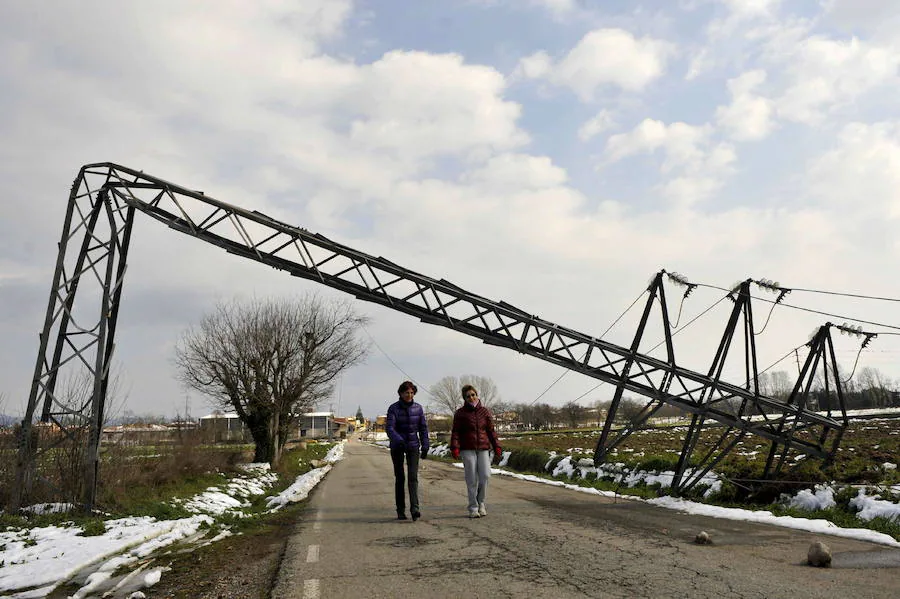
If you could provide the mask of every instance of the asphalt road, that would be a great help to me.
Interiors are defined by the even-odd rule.
[[[495,475],[490,480],[486,518],[468,519],[465,507],[465,485],[461,469],[443,462],[425,461],[419,475],[424,517],[417,522],[396,520],[393,502],[393,473],[386,449],[352,441],[345,446],[344,458],[315,490],[286,548],[272,596],[276,599],[304,599],[408,597],[447,598],[687,597],[780,598],[811,597],[853,599],[896,597],[900,591],[900,549],[761,524],[688,515],[630,500],[615,500]],[[834,553],[833,568],[815,568],[805,564],[809,544],[817,539],[826,543]],[[693,541],[699,531],[708,531],[713,544],[700,546]]]

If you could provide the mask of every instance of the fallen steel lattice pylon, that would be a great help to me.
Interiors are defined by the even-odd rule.
[[[792,451],[827,460],[835,455],[847,422],[828,323],[821,327],[809,344],[810,352],[791,395],[782,401],[759,395],[755,345],[753,341],[750,280],[733,290],[734,307],[711,366],[705,374],[676,365],[663,283],[670,274],[660,270],[648,288],[649,296],[631,347],[623,347],[541,319],[506,303],[488,300],[443,280],[436,280],[253,211],[248,211],[112,162],[83,166],[71,190],[30,396],[20,431],[16,480],[10,507],[19,509],[39,475],[41,448],[34,427],[39,412],[41,422],[55,424],[62,437],[85,443],[83,503],[87,510],[94,505],[99,462],[99,446],[119,307],[135,213],[143,213],[181,232],[250,259],[416,317],[425,323],[443,326],[615,385],[616,389],[595,453],[597,463],[665,404],[674,405],[692,415],[672,484],[675,492],[688,491],[746,435],[760,436],[771,444],[763,478],[778,472]],[[637,351],[654,305],[660,311],[667,359],[655,358]],[[736,333],[745,332],[745,383],[738,385],[721,380],[722,370]],[[649,401],[639,418],[624,428],[613,427],[624,391],[644,396]],[[76,402],[58,390],[62,374],[78,374],[88,381],[89,392]],[[709,420],[724,431],[703,456],[694,455],[701,430]],[[812,393],[829,398],[824,415],[809,409]],[[824,394],[813,386],[817,374],[826,383]]]

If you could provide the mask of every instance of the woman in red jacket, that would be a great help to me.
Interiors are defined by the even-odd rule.
[[[498,441],[491,412],[479,400],[477,390],[471,385],[466,385],[462,387],[464,405],[455,412],[451,433],[450,448],[454,460],[462,458],[467,488],[469,517],[474,518],[486,516],[485,497],[491,469],[492,453],[501,456],[501,448]]]

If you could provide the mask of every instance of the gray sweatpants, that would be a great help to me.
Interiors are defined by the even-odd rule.
[[[489,478],[491,471],[491,450],[460,450],[460,457],[463,463],[468,499],[468,510],[473,511],[479,509],[479,504],[484,503]]]

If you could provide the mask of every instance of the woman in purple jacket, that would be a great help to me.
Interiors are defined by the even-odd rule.
[[[388,407],[386,430],[390,443],[390,452],[393,464],[395,477],[395,499],[398,520],[406,520],[404,490],[405,484],[404,459],[408,470],[408,486],[411,514],[413,521],[418,520],[421,515],[418,494],[418,472],[419,458],[426,459],[429,447],[428,430],[424,411],[421,404],[415,403],[414,396],[417,391],[416,385],[410,381],[404,381],[398,388],[399,400]]]

